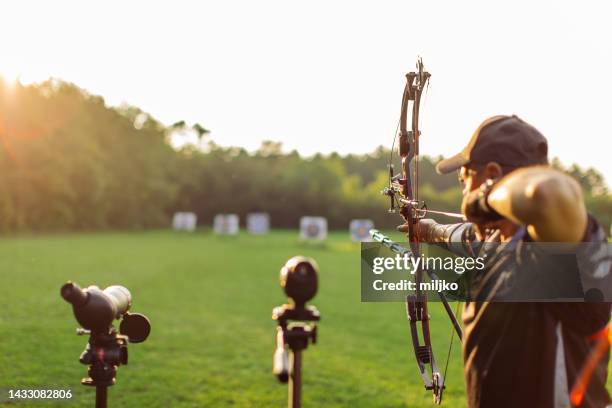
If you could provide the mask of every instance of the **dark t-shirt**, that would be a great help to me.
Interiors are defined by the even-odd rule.
[[[464,336],[462,340],[464,360],[464,369],[469,407],[513,407],[530,407],[553,408],[557,406],[567,406],[567,395],[593,345],[587,337],[603,328],[610,321],[610,303],[494,302],[496,293],[500,285],[495,285],[496,281],[520,273],[518,263],[531,256],[537,259],[537,254],[516,252],[521,261],[507,256],[507,251],[502,257],[490,256],[480,278],[486,284],[474,285],[473,290],[482,292],[472,294],[471,299],[482,299],[488,297],[494,301],[477,301],[467,302],[463,311]],[[581,407],[603,407],[611,403],[609,394],[605,387],[609,354],[601,362],[596,373],[591,380],[585,401]],[[594,219],[589,217],[588,228],[584,238],[584,242],[599,242],[606,237]],[[519,242],[530,241],[528,234],[522,229],[513,240]],[[533,251],[532,247],[526,246],[523,251]],[[483,296],[482,291],[489,291]]]

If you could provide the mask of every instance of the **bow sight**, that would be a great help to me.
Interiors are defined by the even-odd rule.
[[[96,408],[106,407],[107,401],[107,387],[115,384],[116,368],[120,365],[128,363],[128,342],[135,343],[143,342],[148,337],[151,327],[148,319],[142,314],[128,312],[131,306],[131,294],[124,286],[111,286],[101,291],[97,286],[91,286],[83,290],[76,283],[68,282],[60,290],[61,295],[68,303],[72,304],[75,317],[82,328],[77,329],[77,335],[90,335],[86,348],[80,357],[80,362],[89,366],[88,373],[89,377],[82,379],[81,384],[96,387]],[[119,334],[113,326],[114,319],[121,319]]]

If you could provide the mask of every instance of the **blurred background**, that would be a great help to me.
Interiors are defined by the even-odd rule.
[[[250,212],[263,211],[270,214],[272,227],[296,228],[301,215],[314,214],[326,217],[332,229],[346,229],[352,218],[372,218],[379,227],[392,227],[398,220],[384,212],[388,200],[379,192],[387,183],[391,151],[382,145],[369,154],[340,154],[335,152],[305,156],[294,150],[287,153],[279,141],[263,141],[258,149],[250,152],[241,147],[221,146],[214,139],[209,130],[197,122],[191,125],[182,120],[166,126],[137,107],[125,105],[114,107],[106,105],[102,97],[93,95],[71,83],[53,79],[37,84],[28,85],[0,80],[0,231],[5,233],[70,231],[125,230],[167,227],[173,214],[178,211],[195,212],[201,225],[211,225],[214,216],[219,213],[234,213],[243,218]],[[420,194],[431,209],[458,211],[461,199],[460,190],[456,175],[437,176],[433,167],[440,158],[424,156],[420,162]],[[555,157],[553,165],[568,172],[580,182],[586,195],[587,206],[608,231],[612,217],[612,201],[603,174],[593,167],[565,166]],[[196,140],[174,148],[172,142],[192,138]],[[399,170],[398,156],[394,151],[393,161]]]

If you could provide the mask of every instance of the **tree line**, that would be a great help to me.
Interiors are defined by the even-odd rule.
[[[387,213],[388,199],[379,193],[388,183],[388,169],[392,152],[381,146],[370,154],[341,156],[335,153],[304,158],[294,151],[285,154],[280,143],[265,141],[255,153],[236,147],[221,147],[211,140],[208,130],[198,124],[188,126],[183,120],[167,127],[134,106],[108,107],[101,97],[92,95],[72,84],[57,80],[50,80],[43,83],[25,86],[0,82],[0,233],[22,232],[159,228],[168,226],[175,211],[192,211],[197,214],[199,225],[209,225],[217,213],[237,213],[243,221],[247,213],[257,211],[269,212],[273,228],[296,228],[302,215],[327,216],[330,228],[346,228],[352,218],[371,218],[378,227],[389,228],[397,225],[398,217]],[[439,158],[423,157],[420,162],[420,195],[431,209],[458,211],[462,196],[455,175],[437,176],[434,166]],[[612,197],[601,174],[592,168],[582,169],[575,165],[565,168],[555,160],[552,164],[566,171],[579,181],[585,192],[589,209],[608,230],[612,219]],[[185,132],[195,134],[198,141],[177,149],[171,147],[170,138]],[[399,171],[396,154],[393,161]]]

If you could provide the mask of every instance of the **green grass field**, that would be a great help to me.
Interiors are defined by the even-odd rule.
[[[83,286],[121,284],[131,289],[134,300],[133,310],[148,315],[154,328],[146,343],[130,345],[130,365],[119,367],[116,385],[109,389],[109,407],[286,407],[287,389],[271,373],[271,359],[275,345],[275,323],[271,319],[271,308],[286,301],[278,284],[278,270],[290,256],[299,254],[315,257],[321,268],[319,293],[314,300],[322,315],[318,344],[309,347],[304,356],[303,402],[306,407],[432,407],[430,392],[424,390],[416,369],[403,303],[361,303],[359,246],[350,242],[347,233],[332,233],[326,245],[308,245],[297,242],[297,231],[283,231],[264,236],[219,237],[203,232],[188,234],[165,231],[135,233],[112,233],[10,238],[0,239],[0,387],[25,388],[72,388],[76,395],[74,402],[54,404],[69,407],[93,406],[94,390],[78,384],[87,369],[77,361],[88,338],[75,336],[76,324],[69,305],[60,298],[59,288],[68,278]],[[459,343],[455,342],[448,372],[445,407],[464,407],[465,403]],[[439,304],[431,304],[432,329],[439,366],[444,366],[450,333],[450,324]],[[21,402],[18,406],[53,406],[52,402],[31,404]]]

